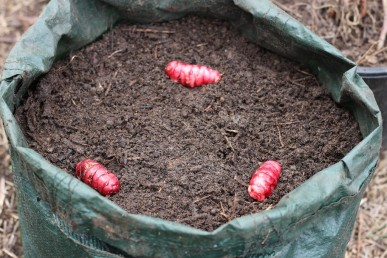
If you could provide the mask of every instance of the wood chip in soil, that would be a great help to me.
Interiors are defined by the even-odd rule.
[[[235,218],[274,207],[282,197],[319,171],[337,162],[362,139],[358,126],[351,114],[334,103],[327,92],[305,68],[248,42],[226,22],[193,17],[158,24],[135,26],[120,24],[97,41],[72,54],[54,65],[50,72],[40,79],[16,114],[31,146],[55,165],[75,176],[75,164],[85,158],[95,159],[117,174],[122,186],[120,193],[109,198],[130,213],[142,214],[179,222],[201,229],[210,231]],[[219,84],[190,89],[171,81],[164,73],[165,66],[171,59],[206,65],[221,72],[223,77]],[[260,203],[250,198],[246,192],[249,179],[256,168],[266,160],[278,160],[283,166],[283,173],[271,197]]]

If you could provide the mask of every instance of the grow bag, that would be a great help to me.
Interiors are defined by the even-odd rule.
[[[376,167],[381,140],[381,116],[372,92],[356,72],[355,64],[344,57],[340,52],[268,1],[243,0],[149,1],[136,1],[114,0],[99,1],[85,0],[80,1],[52,0],[34,25],[13,48],[4,66],[0,90],[0,104],[3,123],[9,140],[15,186],[17,191],[19,215],[25,257],[229,257],[342,257],[351,234],[362,195]],[[364,139],[342,159],[335,164],[319,172],[283,198],[274,209],[237,218],[210,232],[157,218],[128,213],[81,182],[46,160],[39,154],[30,148],[13,114],[27,90],[39,76],[47,72],[55,61],[74,50],[90,43],[122,19],[133,24],[163,21],[180,18],[189,14],[200,15],[227,20],[249,40],[267,49],[308,66],[331,94],[334,101],[349,109],[358,121]]]
[[[387,98],[387,66],[383,66],[381,67],[358,67],[357,72],[364,80],[374,93],[377,103],[381,111],[383,123],[383,128],[386,128],[387,124],[387,102],[385,101]],[[383,130],[382,143],[382,149],[384,152],[387,148],[387,135],[385,130]]]

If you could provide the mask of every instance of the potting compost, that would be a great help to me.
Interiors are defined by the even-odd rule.
[[[82,158],[95,158],[117,174],[121,183],[121,192],[111,199],[129,212],[172,220],[210,231],[237,217],[271,208],[284,196],[315,173],[337,162],[362,139],[358,124],[348,111],[338,106],[307,69],[248,42],[225,21],[190,17],[161,24],[137,26],[119,25],[100,40],[58,62],[49,73],[42,78],[16,113],[31,146],[54,164],[75,176],[75,166]],[[223,78],[218,84],[189,89],[171,81],[165,74],[164,69],[169,60],[184,60],[192,63],[205,64],[221,71]],[[283,167],[282,176],[272,196],[261,204],[248,196],[247,188],[251,175],[260,164],[269,159],[279,160]]]
[[[381,142],[381,115],[372,92],[356,72],[357,66],[335,48],[267,0],[156,1],[96,0],[52,0],[36,22],[14,47],[5,62],[0,85],[0,113],[10,145],[13,175],[18,201],[18,213],[25,257],[342,257],[352,232],[360,202],[377,164]],[[87,158],[94,159],[116,174],[121,183],[119,194],[106,198],[74,176],[76,163]],[[221,72],[222,78],[218,83],[190,89],[172,81],[165,73],[165,65],[173,60],[206,66]],[[276,189],[263,203],[249,198],[247,191],[250,178],[256,169],[268,159],[280,162],[283,170]]]

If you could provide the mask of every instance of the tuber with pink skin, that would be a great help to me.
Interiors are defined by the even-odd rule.
[[[248,188],[248,192],[251,197],[259,201],[262,201],[270,196],[275,188],[279,179],[282,169],[281,164],[275,161],[270,160],[263,163],[254,173],[251,178],[249,187]]]
[[[96,190],[103,196],[111,196],[119,192],[120,188],[120,182],[114,174],[101,164],[91,159],[87,159],[80,162],[76,165],[76,176],[82,180],[82,181]]]
[[[165,72],[172,80],[181,84],[184,86],[191,88],[201,86],[207,84],[211,84],[219,82],[221,78],[221,74],[217,71],[205,66],[188,64],[183,62],[177,61],[171,61],[166,65]]]

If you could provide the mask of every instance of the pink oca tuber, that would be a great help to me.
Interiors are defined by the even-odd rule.
[[[251,197],[259,201],[262,201],[271,195],[278,182],[282,169],[280,164],[275,161],[270,160],[263,163],[254,173],[251,178],[249,187],[248,188],[248,192]]]
[[[116,176],[110,171],[105,167],[99,163],[91,159],[87,159],[80,162],[76,165],[76,173],[77,177],[81,179],[82,181],[96,190],[103,196],[111,196],[119,192],[120,188],[120,183]]]
[[[214,70],[205,66],[188,64],[178,61],[171,61],[166,65],[165,72],[172,80],[181,84],[184,86],[191,88],[201,86],[207,84],[215,83],[219,82],[221,78],[221,74],[216,70]]]

